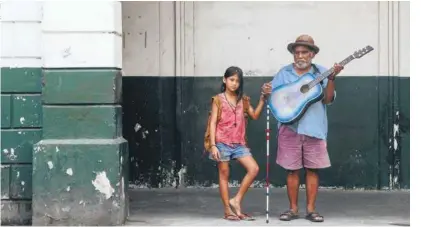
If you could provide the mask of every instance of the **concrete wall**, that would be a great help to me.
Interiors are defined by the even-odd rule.
[[[130,143],[132,181],[139,185],[165,186],[184,185],[209,186],[216,183],[217,175],[212,163],[202,156],[203,137],[210,96],[218,92],[221,75],[230,64],[240,66],[246,74],[246,91],[256,103],[260,85],[269,80],[283,66],[291,62],[292,58],[285,46],[299,35],[304,33],[312,35],[321,49],[314,62],[330,67],[366,45],[374,46],[374,51],[348,64],[337,82],[338,96],[337,103],[329,108],[329,149],[333,163],[332,168],[323,172],[323,186],[382,188],[409,187],[409,52],[409,2],[209,2],[123,2],[123,91],[123,133]],[[250,124],[249,135],[258,163],[263,166],[265,145],[263,136],[265,124],[262,119]],[[273,184],[283,186],[284,176],[280,168],[273,163]],[[232,184],[241,180],[242,170],[234,165]],[[273,158],[276,145],[273,136],[271,144]],[[400,133],[393,133],[394,124],[400,126]],[[264,170],[256,180],[264,182]]]
[[[1,64],[1,205],[1,225],[14,224],[30,224],[32,213],[31,201],[32,195],[32,146],[40,140],[42,135],[41,75],[42,57],[41,36],[42,2],[14,2],[9,1],[1,3]]]

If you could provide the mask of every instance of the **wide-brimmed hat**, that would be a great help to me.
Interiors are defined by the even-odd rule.
[[[301,35],[296,39],[297,40],[293,43],[288,44],[287,48],[290,53],[293,53],[295,47],[300,45],[302,46],[306,46],[314,51],[316,55],[319,51],[319,47],[314,44],[314,41],[312,37],[308,35]]]

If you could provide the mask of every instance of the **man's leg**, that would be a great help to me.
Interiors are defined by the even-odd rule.
[[[306,169],[306,186],[307,206],[307,212],[310,213],[315,211],[315,204],[318,191],[319,181],[317,170],[313,169]]]
[[[294,213],[298,213],[298,204],[299,184],[299,170],[294,170],[292,171],[288,170],[287,173],[287,190],[288,196],[290,203],[290,211],[291,209]]]
[[[287,170],[287,177],[286,181],[287,187],[287,191],[290,204],[290,209],[280,215],[280,220],[287,221],[294,219],[298,217],[298,204],[299,182],[299,170],[303,167],[302,158],[302,137],[295,132],[290,129],[286,126],[281,126],[278,133],[278,138],[277,161],[276,159],[277,164]]]
[[[305,136],[303,147],[303,158],[304,162],[303,164],[306,169],[306,185],[307,207],[307,214],[308,214],[306,218],[312,221],[316,222],[320,222],[324,221],[323,216],[319,215],[315,210],[315,206],[318,190],[319,184],[319,180],[318,169],[330,167],[330,161],[329,156],[327,152],[326,141],[318,139]]]

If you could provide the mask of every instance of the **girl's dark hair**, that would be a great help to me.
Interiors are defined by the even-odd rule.
[[[236,75],[238,76],[240,85],[236,91],[237,97],[237,102],[241,100],[243,95],[243,72],[241,68],[234,66],[230,66],[232,67],[227,68],[224,74],[224,78],[226,79],[232,76]],[[225,83],[222,83],[221,88],[221,92],[223,92],[226,90],[226,86]]]

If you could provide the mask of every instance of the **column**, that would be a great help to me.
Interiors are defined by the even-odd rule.
[[[42,88],[43,110],[43,138],[33,148],[33,225],[119,225],[124,223],[128,211],[127,186],[127,141],[122,138],[121,77],[122,58],[121,19],[121,2],[44,2],[42,30],[43,36],[43,84]]]

